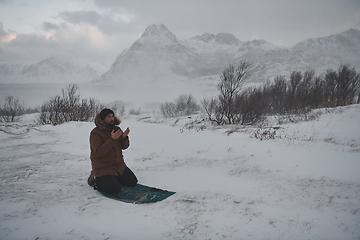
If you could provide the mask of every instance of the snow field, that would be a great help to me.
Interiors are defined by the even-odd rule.
[[[31,123],[32,116],[25,117],[19,124],[1,124],[0,133],[1,165],[0,178],[1,224],[0,239],[300,239],[360,239],[360,141],[360,105],[332,109],[323,109],[314,120],[280,125],[270,121],[267,126],[279,126],[273,139],[262,141],[253,137],[253,132],[260,131],[265,128],[232,126],[219,128],[207,125],[205,131],[187,124],[199,120],[202,116],[195,116],[172,119],[164,119],[150,115],[125,117],[121,126],[126,129],[129,125],[131,146],[124,152],[125,160],[138,177],[140,183],[178,192],[164,201],[152,204],[133,205],[104,198],[85,183],[90,171],[89,146],[89,135],[94,123],[72,122],[56,126],[37,126]],[[192,126],[189,131],[186,126]]]

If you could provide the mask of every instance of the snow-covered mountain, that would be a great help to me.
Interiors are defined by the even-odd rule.
[[[235,64],[242,60],[250,61],[253,65],[252,81],[257,82],[273,78],[278,75],[288,76],[294,70],[304,71],[310,69],[314,69],[318,75],[329,69],[336,69],[342,64],[348,64],[360,70],[360,30],[350,29],[342,33],[326,37],[305,40],[289,48],[274,45],[264,40],[257,40],[242,42],[230,33],[220,33],[216,35],[207,33],[184,40],[180,40],[162,24],[149,26],[142,36],[131,47],[120,54],[109,70],[101,76],[100,82],[119,84],[134,82],[140,84],[151,82],[168,81],[209,77],[216,77],[231,63]]]
[[[193,79],[199,77],[218,74],[229,61],[234,58],[234,53],[241,42],[230,34],[219,34],[215,36],[210,34],[205,34],[201,36],[196,36],[185,41],[181,41],[162,24],[158,25],[153,25],[147,28],[143,35],[127,50],[121,53],[111,67],[109,71],[102,75],[101,81],[109,83],[144,82],[173,81],[174,80]]]
[[[67,52],[58,54],[35,63],[0,63],[0,83],[68,83],[78,83],[91,81],[99,77],[99,76],[95,69],[88,63],[76,55]]]
[[[305,40],[291,47],[285,47],[277,46],[262,39],[243,42],[230,33],[208,34],[198,35],[181,41],[163,24],[149,26],[142,35],[130,48],[123,51],[117,58],[109,70],[99,77],[97,68],[76,56],[70,53],[59,54],[35,63],[0,63],[0,83],[20,83],[45,82],[49,83],[70,82],[74,83],[91,82],[114,84],[123,84],[128,83],[136,85],[161,84],[179,82],[195,83],[210,79],[217,79],[221,73],[230,63],[236,64],[245,59],[254,65],[251,81],[256,82],[272,79],[278,75],[285,75],[287,78],[292,71],[304,71],[313,68],[318,75],[329,69],[336,69],[342,64],[349,64],[360,72],[360,30],[350,29],[344,32],[330,36]]]
[[[337,70],[340,64],[349,64],[360,72],[360,30],[350,29],[342,33],[325,37],[305,40],[297,44],[290,48],[277,48],[268,50],[258,51],[258,55],[254,54],[254,51],[248,48],[244,48],[246,58],[252,59],[259,67],[260,71],[257,72],[258,75],[272,78],[278,75],[283,75],[288,76],[292,71],[296,70],[305,71],[310,69],[314,69],[317,75],[323,73],[327,70],[332,69]]]
[[[135,42],[130,48],[121,53],[112,65],[109,71],[102,75],[102,81],[106,82],[117,83],[131,82],[139,80],[143,81],[144,80],[151,82],[157,80],[162,80],[166,79],[170,80],[175,77],[180,78],[189,77],[190,72],[203,68],[203,59],[201,59],[188,48],[182,44],[180,40],[163,25],[153,25],[146,29],[146,30],[140,39]]]

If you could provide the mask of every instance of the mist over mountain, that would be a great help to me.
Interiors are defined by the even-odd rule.
[[[235,65],[242,60],[246,60],[253,64],[252,74],[250,81],[259,82],[281,75],[288,77],[292,71],[305,71],[313,68],[317,74],[323,73],[328,69],[336,69],[342,64],[348,64],[360,71],[360,30],[350,29],[344,32],[330,36],[305,40],[291,47],[278,46],[261,39],[243,42],[230,33],[222,33],[214,34],[206,33],[183,40],[178,39],[164,24],[150,25],[138,40],[134,42],[130,48],[123,51],[107,71],[100,76],[93,66],[76,56],[66,53],[57,55],[36,63],[13,64],[9,63],[0,63],[0,83],[60,82],[71,82],[76,83],[87,82],[111,84],[132,84],[136,85],[157,84],[180,82],[214,81],[230,63]]]
[[[66,52],[64,53],[60,53],[35,63],[0,63],[0,82],[3,83],[71,83],[79,83],[88,82],[98,78],[100,76],[95,69],[89,63],[77,56],[71,53]]]

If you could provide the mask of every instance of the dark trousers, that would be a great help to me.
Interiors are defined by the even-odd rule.
[[[110,194],[115,194],[119,192],[121,188],[121,185],[129,186],[132,187],[136,185],[138,181],[134,173],[127,167],[126,167],[122,175],[115,176],[111,175],[107,175],[99,177],[96,177],[95,182],[96,180],[96,188],[101,191],[103,191]]]

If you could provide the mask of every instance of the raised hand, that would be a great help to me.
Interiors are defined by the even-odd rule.
[[[111,138],[113,138],[115,140],[119,138],[123,133],[123,132],[120,128],[119,130],[115,132],[114,129],[113,129],[111,133]]]
[[[130,131],[130,129],[128,128],[123,132],[120,128],[119,130],[115,132],[114,129],[113,129],[111,133],[111,137],[115,140],[119,138],[121,135],[123,139],[124,138],[129,135]]]
[[[130,131],[130,129],[128,128],[123,132],[122,137],[124,138],[129,135]]]

